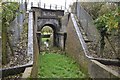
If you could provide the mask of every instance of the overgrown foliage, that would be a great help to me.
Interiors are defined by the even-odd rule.
[[[114,10],[116,11],[112,11],[110,10],[101,16],[96,19],[95,22],[96,25],[98,30],[99,30],[101,37],[100,44],[101,42],[100,47],[101,45],[100,50],[101,48],[100,52],[102,55],[104,48],[105,44],[104,37],[107,37],[108,39],[108,34],[112,34],[110,33],[114,31],[114,33],[118,34],[119,28],[118,24],[120,20],[120,15],[119,11],[120,13],[120,8],[119,7]]]
[[[3,2],[2,5],[2,64],[7,64],[8,60],[7,59],[7,51],[8,45],[13,55],[13,50],[9,40],[8,31],[7,27],[8,29],[10,22],[11,24],[11,20],[12,22],[16,16],[16,11],[18,10],[19,6],[19,4],[15,2]]]
[[[113,51],[112,51],[116,57],[118,57],[120,49],[119,44],[120,44],[119,41],[120,37],[119,33],[120,35],[120,28],[119,26],[120,22],[119,24],[120,18],[120,7],[119,9],[118,4],[120,4],[118,1],[118,3],[110,2],[83,2],[85,3],[81,3],[81,6],[88,12],[95,22],[94,22],[97,27],[97,28],[99,31],[101,37],[100,42],[100,52],[101,54],[99,55],[103,56],[105,55],[101,53],[106,50],[107,52],[106,48],[105,50],[104,49],[106,41],[108,41],[111,46],[109,47],[111,47]],[[108,47],[107,44],[106,47]],[[106,39],[106,40],[105,41],[105,37]],[[117,43],[118,45],[116,45]],[[117,39],[119,40],[116,40]]]
[[[14,19],[16,15],[15,15],[19,7],[19,6],[17,2],[6,2],[2,3],[2,20],[3,18],[4,20],[6,21],[2,23],[9,25],[10,22]]]
[[[120,20],[120,16],[118,12],[118,11],[120,8],[119,8],[114,11],[109,12],[99,17],[95,20],[95,23],[98,29],[101,30],[99,29],[103,28],[107,29],[107,32],[109,32],[113,30],[118,30],[118,23]]]
[[[82,72],[81,71],[79,68],[78,64],[73,60],[69,57],[67,57],[64,55],[56,53],[52,53],[42,52],[40,55],[39,64],[39,68],[38,77],[41,78],[87,78],[85,74]]]
[[[93,19],[95,19],[99,16],[99,12],[101,8],[105,3],[95,2],[82,2],[81,5],[90,15],[90,17],[91,15]]]

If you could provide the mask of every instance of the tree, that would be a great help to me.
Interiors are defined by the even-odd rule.
[[[110,41],[107,34],[112,32],[113,31],[119,35],[118,32],[119,34],[119,28],[118,23],[120,20],[120,15],[119,14],[120,8],[116,8],[115,11],[110,11],[99,17],[95,20],[95,25],[96,23],[97,28],[99,31],[101,36],[100,45],[100,53],[102,54],[104,49],[105,43],[104,38],[105,36],[108,40],[110,43]],[[112,45],[111,46],[113,49],[115,53],[116,53],[116,52]]]
[[[2,64],[7,64],[8,60],[7,62],[7,49],[9,44],[10,49],[13,55],[13,50],[9,40],[8,32],[7,27],[8,29],[10,22],[11,24],[11,20],[12,22],[15,17],[14,13],[15,15],[16,13],[16,9],[17,11],[19,7],[18,3],[14,2],[6,2],[2,3]]]

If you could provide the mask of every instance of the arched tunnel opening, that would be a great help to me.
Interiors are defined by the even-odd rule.
[[[38,30],[39,33],[40,31],[40,35],[38,36],[38,40],[39,50],[40,52],[49,50],[53,47],[56,47],[58,42],[56,38],[57,34],[56,35],[57,31],[57,30],[54,25],[50,24],[46,24],[42,26],[41,29]]]
[[[41,41],[40,46],[41,44],[40,50],[42,51],[51,49],[49,48],[53,46],[54,46],[54,30],[50,27],[52,26],[46,25],[41,29],[41,35],[40,39]]]

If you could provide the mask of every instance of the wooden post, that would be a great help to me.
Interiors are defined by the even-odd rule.
[[[25,11],[27,11],[27,0],[25,0],[24,4],[25,2]]]
[[[64,46],[63,50],[65,50],[65,46],[67,37],[67,33],[64,33]]]
[[[7,47],[8,49],[7,44],[7,25],[4,23],[2,25],[2,64],[7,64],[8,60],[7,62]],[[6,19],[1,20],[4,22],[7,22],[6,21]]]
[[[36,37],[37,36],[38,45],[39,51],[40,54],[40,48],[41,42],[40,38],[41,40],[41,32],[37,32],[36,35],[37,33]]]
[[[118,49],[118,55],[117,55],[120,60],[120,40],[119,42],[120,38],[120,20],[118,23],[118,42],[117,40],[118,43],[118,47],[117,45]],[[118,2],[118,9],[120,9],[120,2]],[[120,10],[118,10],[119,16],[120,14]]]
[[[37,19],[37,15],[36,17],[35,12],[33,12],[33,20],[35,20],[33,23],[33,51],[34,55],[33,56],[33,66],[32,71],[31,78],[36,78],[38,75],[38,63],[39,53],[38,44],[36,30],[36,25],[38,24],[34,23]]]

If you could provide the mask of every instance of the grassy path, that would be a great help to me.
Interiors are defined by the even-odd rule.
[[[48,53],[50,54],[43,52],[44,53],[40,54],[39,59],[39,71],[38,75],[40,75],[37,77],[42,78],[85,78],[85,74],[84,74],[80,71],[78,65],[74,62],[76,61],[74,61],[70,58],[64,55],[55,53]]]

